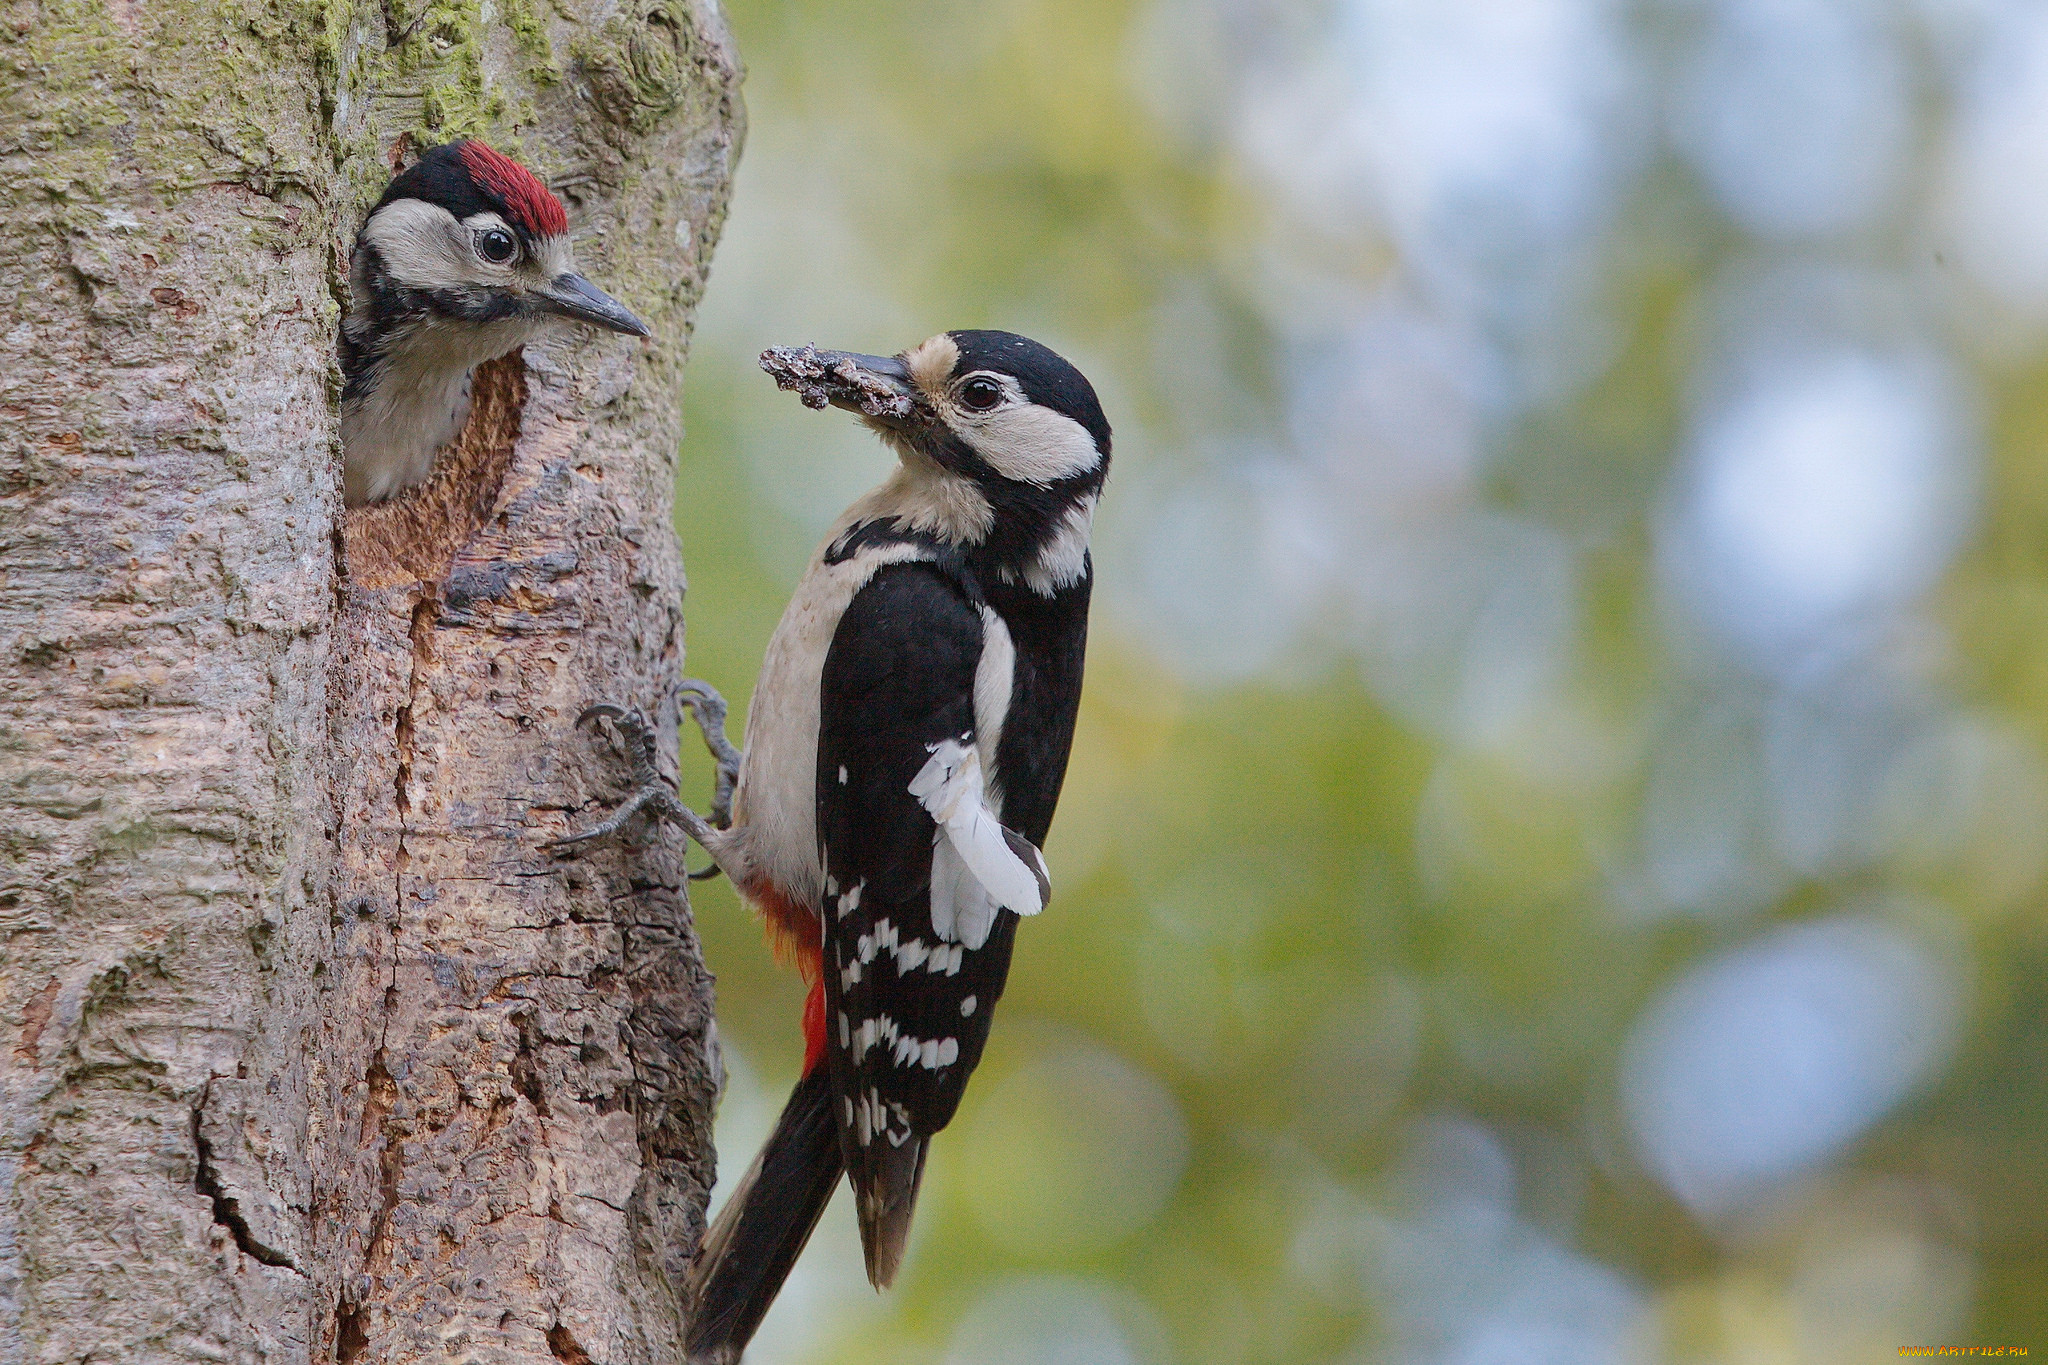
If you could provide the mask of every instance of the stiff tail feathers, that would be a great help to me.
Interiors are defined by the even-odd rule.
[[[856,1193],[856,1207],[868,1276],[875,1289],[886,1289],[893,1281],[905,1252],[928,1149],[928,1138],[913,1135],[899,1147],[886,1141],[886,1133],[878,1133],[875,1145],[862,1151],[863,1158],[851,1173]]]
[[[829,1202],[844,1169],[827,1066],[814,1065],[796,1086],[773,1132],[707,1234],[687,1285],[690,1312],[685,1348],[691,1365],[734,1365],[764,1317]]]

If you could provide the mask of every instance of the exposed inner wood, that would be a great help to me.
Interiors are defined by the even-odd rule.
[[[365,588],[389,587],[408,582],[435,582],[446,576],[459,550],[490,517],[511,462],[528,393],[523,355],[517,352],[480,365],[473,374],[471,411],[462,432],[439,456],[427,482],[389,501],[345,512],[342,521],[345,572],[353,585]]]

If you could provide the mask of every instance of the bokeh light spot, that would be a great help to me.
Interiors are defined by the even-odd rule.
[[[1975,468],[1956,393],[1944,370],[1922,359],[1849,349],[1784,359],[1709,413],[1698,432],[1683,500],[1665,547],[1665,569],[1675,591],[1729,639],[1765,660],[1801,654],[1820,633],[1861,613],[1893,605],[1931,586],[1958,545],[1974,508]]]
[[[1819,1164],[1866,1131],[1930,1076],[1948,1058],[1960,1012],[1958,974],[1930,948],[1874,914],[1858,914],[1782,929],[1691,970],[1646,1009],[1626,1047],[1622,1073],[1624,1104],[1643,1159],[1674,1193],[1705,1216],[1724,1213]]]

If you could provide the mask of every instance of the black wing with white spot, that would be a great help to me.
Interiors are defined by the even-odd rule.
[[[885,1284],[902,1253],[929,1137],[949,1122],[981,1053],[1007,972],[1018,915],[1001,904],[1039,909],[1046,889],[1036,851],[994,821],[981,804],[979,757],[974,746],[975,682],[985,634],[981,612],[963,584],[932,563],[884,566],[849,604],[836,630],[822,673],[817,822],[828,884],[823,906],[827,1052],[848,1173],[854,1183],[871,1276]],[[934,845],[939,845],[941,924],[933,917]]]

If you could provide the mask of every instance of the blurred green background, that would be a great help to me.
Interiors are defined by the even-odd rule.
[[[905,1275],[886,1297],[868,1290],[842,1196],[748,1358],[759,1365],[1248,1362],[1864,1362],[1916,1345],[2048,1346],[2048,942],[2042,913],[2048,779],[2048,13],[2035,3],[1844,0],[984,0],[974,3],[737,0],[751,129],[690,368],[678,519],[690,573],[688,670],[743,700],[781,605],[829,519],[887,471],[888,456],[844,414],[807,412],[754,368],[771,343],[891,352],[947,327],[1007,327],[1048,342],[1092,376],[1117,431],[1114,471],[1098,523],[1096,632],[1075,757],[1048,851],[1056,898],[1024,931],[987,1060],[935,1154]],[[800,995],[722,882],[696,895],[732,1076],[720,1122],[721,1166],[742,1169],[796,1076]],[[708,765],[691,746],[685,787],[702,799]]]

